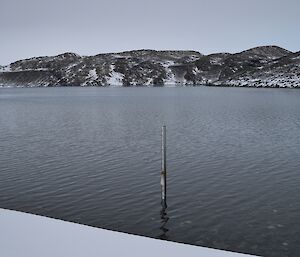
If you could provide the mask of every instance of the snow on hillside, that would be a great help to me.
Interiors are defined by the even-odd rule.
[[[0,66],[0,72],[10,72],[11,70],[11,69],[10,65],[6,65],[8,66]]]
[[[123,76],[124,78],[123,74],[120,73],[115,71],[115,65],[111,65],[110,68],[110,74],[107,80],[107,84],[111,86],[122,86],[123,84]]]
[[[206,56],[194,51],[172,51],[138,50],[107,54],[101,54],[93,56],[82,56],[72,53],[66,53],[55,56],[36,57],[15,62],[7,66],[0,67],[0,86],[15,86],[19,85],[24,87],[35,86],[138,86],[173,86],[198,85],[264,87],[299,87],[300,67],[300,53],[293,53],[277,46],[263,46],[254,48],[236,54],[224,53],[211,54]]]

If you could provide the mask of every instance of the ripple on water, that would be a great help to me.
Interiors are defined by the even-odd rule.
[[[296,256],[300,251],[298,239],[300,229],[299,216],[300,206],[299,196],[300,166],[299,136],[300,112],[299,91],[254,89],[202,88],[149,89],[69,88],[35,90],[17,89],[1,90],[0,115],[0,207],[26,211],[100,227],[188,243],[266,256]],[[168,169],[168,207],[164,211],[160,204],[160,129],[163,124],[167,125]]]

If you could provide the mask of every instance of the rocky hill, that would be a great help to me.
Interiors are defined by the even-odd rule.
[[[251,49],[236,54],[224,53],[218,53],[205,56],[195,51],[166,51],[144,50],[129,51],[118,53],[101,54],[93,56],[82,56],[72,53],[66,53],[56,56],[37,57],[18,61],[0,68],[0,86],[23,86],[27,87],[44,86],[156,86],[193,85],[226,86],[273,87],[300,87],[300,52],[293,53],[277,46],[265,46]]]

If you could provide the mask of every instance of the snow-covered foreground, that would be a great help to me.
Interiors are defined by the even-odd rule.
[[[196,257],[245,257],[251,255],[246,255],[211,249],[158,240],[95,228],[64,221],[8,210],[0,209],[0,256],[7,257],[92,257],[156,257],[160,256],[167,257],[183,257],[181,256]]]

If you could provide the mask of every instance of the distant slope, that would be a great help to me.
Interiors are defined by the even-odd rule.
[[[138,50],[115,53],[101,54],[93,56],[82,56],[72,53],[66,53],[56,56],[37,57],[18,61],[4,67],[0,67],[0,86],[23,86],[27,87],[42,86],[148,86],[179,85],[247,86],[256,87],[300,87],[300,64],[299,53],[293,53],[285,49],[275,46],[263,46],[250,49],[236,54],[224,53],[213,54],[205,56],[195,51],[170,51]]]

